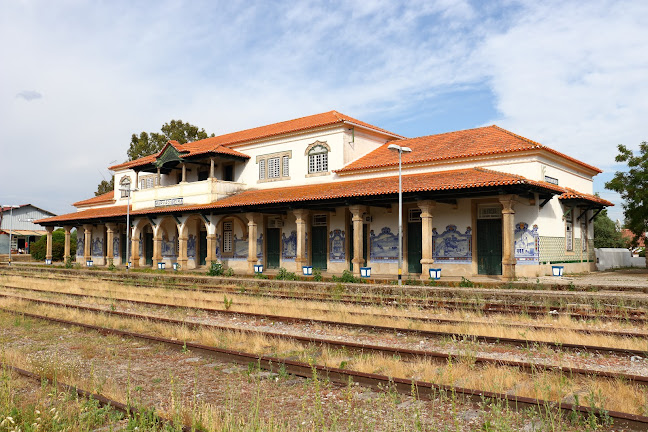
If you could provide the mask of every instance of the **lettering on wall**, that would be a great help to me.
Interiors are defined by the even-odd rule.
[[[175,198],[159,200],[155,200],[154,205],[156,207],[162,207],[171,206],[182,205],[183,203],[183,199],[184,198],[180,197],[179,198]]]

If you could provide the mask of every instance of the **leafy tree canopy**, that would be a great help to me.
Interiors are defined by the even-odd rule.
[[[114,190],[114,177],[113,175],[109,183],[107,180],[102,180],[98,186],[96,193],[95,191],[95,196],[98,196]]]
[[[648,143],[644,141],[639,145],[639,153],[636,155],[624,145],[618,145],[619,154],[614,158],[618,162],[626,162],[628,167],[628,171],[617,171],[613,179],[605,184],[606,188],[618,192],[624,200],[623,206],[626,226],[633,233],[634,237],[631,245],[636,246],[640,238],[644,237],[644,242],[648,242],[648,238],[645,238],[645,234],[648,229]]]
[[[627,248],[627,240],[623,237],[621,232],[617,231],[615,224],[609,217],[605,209],[598,214],[594,220],[594,244],[595,248]]]
[[[192,124],[186,123],[181,120],[172,120],[161,127],[161,133],[153,132],[150,133],[142,132],[138,135],[134,133],[131,138],[131,143],[127,153],[129,160],[134,160],[160,151],[169,140],[175,140],[182,144],[199,140],[214,136],[214,134],[208,135],[204,129],[200,129]]]

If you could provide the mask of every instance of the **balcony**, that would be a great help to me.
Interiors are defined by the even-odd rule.
[[[242,183],[212,179],[208,179],[203,181],[191,182],[185,182],[174,185],[166,186],[161,186],[139,190],[133,193],[131,201],[133,210],[138,210],[156,207],[163,207],[171,205],[182,205],[205,204],[211,203],[245,189],[246,185]]]

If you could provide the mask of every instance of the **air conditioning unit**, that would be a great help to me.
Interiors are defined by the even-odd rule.
[[[365,215],[364,218],[364,223],[367,224],[372,223],[373,221],[373,217],[370,215]]]

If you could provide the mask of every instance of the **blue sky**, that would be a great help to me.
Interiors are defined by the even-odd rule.
[[[106,166],[124,160],[132,132],[157,131],[164,122],[178,118],[219,134],[334,109],[409,137],[496,124],[601,168],[606,172],[596,178],[595,190],[618,205],[609,212],[613,219],[623,218],[619,198],[602,187],[619,166],[614,163],[618,143],[634,148],[648,137],[648,31],[648,1],[535,1],[465,2],[453,0],[423,1],[315,1],[311,2],[251,1],[30,1],[0,0],[0,122],[3,131],[0,143],[3,164],[0,203],[30,203],[57,213],[73,211],[69,203],[92,196],[101,177],[110,178]]]

